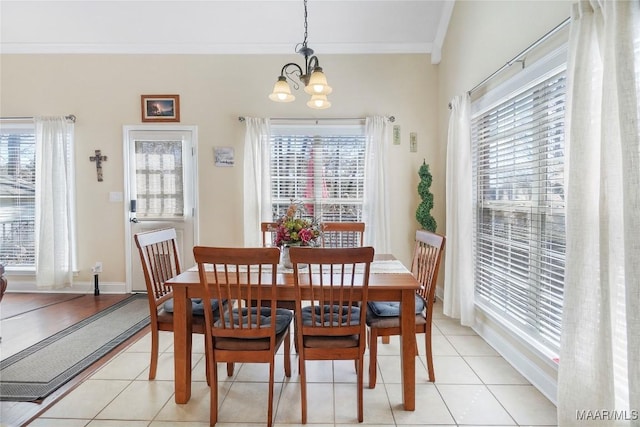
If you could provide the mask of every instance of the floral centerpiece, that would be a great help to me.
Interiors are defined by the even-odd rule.
[[[275,242],[275,245],[279,247],[296,245],[303,246],[313,246],[317,245],[317,241],[320,236],[320,227],[318,223],[315,219],[307,219],[302,217],[304,210],[301,204],[292,202],[288,208],[286,214],[277,222]]]
[[[289,246],[318,246],[318,239],[321,235],[320,226],[315,219],[311,219],[303,218],[304,209],[301,204],[292,202],[288,208],[286,214],[277,222],[277,226],[275,230],[275,245],[281,248],[282,258],[282,265],[286,268],[293,268],[289,255]]]

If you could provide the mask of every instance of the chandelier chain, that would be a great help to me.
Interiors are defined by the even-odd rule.
[[[268,97],[275,102],[290,102],[296,99],[291,93],[290,83],[296,90],[300,88],[299,82],[305,87],[305,92],[311,95],[311,99],[307,102],[307,106],[316,109],[328,109],[331,105],[326,96],[331,93],[332,89],[327,83],[326,78],[320,65],[318,58],[314,54],[314,50],[308,47],[308,13],[307,0],[303,0],[304,8],[304,37],[303,42],[296,44],[295,51],[304,57],[304,65],[301,66],[294,62],[288,62],[282,67],[280,75],[274,86],[273,92]]]
[[[308,15],[307,10],[307,0],[304,0],[304,36],[303,47],[307,47],[308,27],[307,19]]]

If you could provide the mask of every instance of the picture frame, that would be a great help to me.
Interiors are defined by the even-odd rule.
[[[233,167],[235,163],[235,156],[233,147],[214,147],[214,158],[215,166],[220,167]]]
[[[180,122],[180,108],[179,95],[141,95],[141,110],[142,122]]]

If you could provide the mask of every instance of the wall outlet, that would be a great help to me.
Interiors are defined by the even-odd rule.
[[[102,271],[102,263],[101,261],[97,261],[94,266],[93,268],[92,266],[92,272],[95,273],[101,273]]]
[[[109,201],[112,202],[122,202],[123,200],[123,192],[109,192]]]

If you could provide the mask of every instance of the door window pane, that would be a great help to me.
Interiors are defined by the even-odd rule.
[[[135,147],[136,186],[137,198],[137,218],[183,217],[184,213],[184,203],[182,141],[153,141],[135,140]]]

